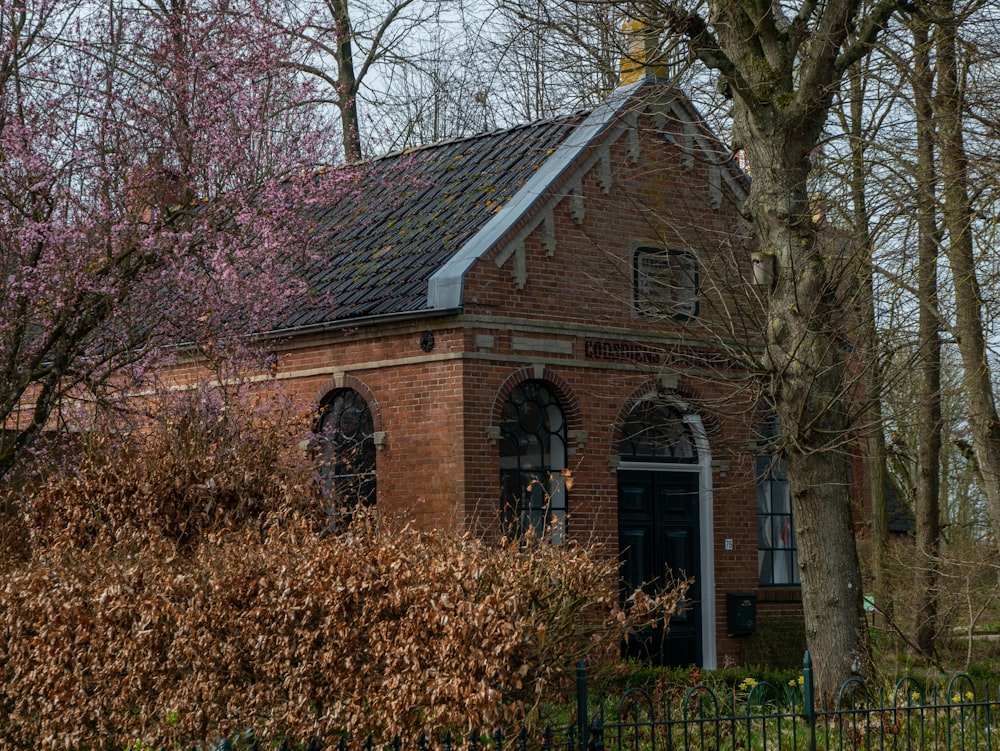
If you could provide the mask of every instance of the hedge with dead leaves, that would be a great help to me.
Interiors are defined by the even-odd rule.
[[[178,427],[152,432],[113,452],[91,451],[81,466],[36,492],[20,509],[32,548],[0,571],[0,747],[117,749],[140,741],[155,747],[213,738],[249,727],[269,736],[333,737],[342,732],[408,733],[416,729],[490,727],[518,722],[564,688],[567,674],[579,657],[615,644],[640,607],[627,620],[618,606],[614,563],[579,546],[517,543],[488,544],[464,534],[431,532],[362,517],[341,535],[325,532],[300,466],[281,458],[274,423],[247,421],[234,434],[216,430],[216,451],[225,448],[229,460],[216,462],[192,452],[194,466],[176,464]],[[246,483],[245,472],[272,473],[260,482]],[[670,611],[678,592],[670,592],[661,604]]]

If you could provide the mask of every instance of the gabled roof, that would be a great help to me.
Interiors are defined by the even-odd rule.
[[[389,155],[362,166],[350,194],[319,213],[320,231],[329,234],[328,251],[308,278],[318,299],[333,301],[326,309],[306,305],[287,321],[286,332],[419,312],[453,311],[461,307],[463,277],[477,260],[506,239],[537,204],[564,176],[581,167],[580,157],[613,126],[627,128],[628,113],[642,89],[655,84],[648,78],[617,89],[607,102],[588,113],[580,113]],[[691,136],[703,151],[723,149],[682,95],[674,90],[665,98],[680,120],[691,124]],[[735,164],[724,167],[726,183],[740,191],[744,179]]]
[[[444,265],[521,189],[584,118],[582,113],[388,155],[361,167],[356,182],[344,199],[320,213],[318,230],[330,234],[329,254],[324,257],[324,266],[310,273],[310,283],[320,298],[333,300],[334,308],[323,311],[304,311],[288,322],[292,328],[345,320],[428,310],[428,279]]]

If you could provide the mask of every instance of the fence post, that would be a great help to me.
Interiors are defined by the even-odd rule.
[[[804,715],[808,728],[808,751],[816,751],[816,722],[813,665],[810,653],[807,649],[804,654],[803,665],[803,707]]]
[[[586,751],[588,744],[589,721],[588,714],[587,680],[585,663],[582,659],[577,662],[576,681],[576,687],[578,738],[578,747],[579,751]]]

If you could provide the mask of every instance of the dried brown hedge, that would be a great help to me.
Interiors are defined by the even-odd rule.
[[[170,421],[128,442],[97,438],[83,463],[23,503],[23,520],[33,546],[28,555],[0,572],[0,747],[117,749],[139,741],[158,747],[212,738],[251,726],[266,735],[333,736],[342,731],[408,732],[414,729],[504,725],[521,719],[557,690],[577,658],[619,639],[624,618],[616,603],[614,563],[577,546],[514,543],[491,545],[455,532],[426,533],[372,518],[359,519],[345,534],[325,533],[307,469],[284,451],[288,438],[267,411],[245,420],[195,404],[197,419]]]
[[[517,719],[555,687],[574,659],[608,637],[614,610],[607,583],[608,568],[580,549],[492,547],[459,535],[364,529],[348,535],[324,537],[307,528],[288,525],[261,540],[259,533],[240,530],[215,535],[183,558],[169,545],[155,545],[124,555],[112,546],[95,546],[84,552],[61,546],[37,555],[30,566],[5,574],[0,595],[0,700],[6,721],[0,722],[0,739],[26,746],[41,736],[102,747],[134,738],[160,743],[175,738],[205,738],[250,725],[265,733],[290,732],[300,737],[334,734],[342,729],[405,730],[417,727],[492,725]]]

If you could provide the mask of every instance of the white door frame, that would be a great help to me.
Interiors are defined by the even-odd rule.
[[[700,415],[685,413],[682,420],[691,430],[697,452],[698,462],[693,464],[623,461],[619,463],[618,470],[635,470],[678,473],[685,472],[697,472],[699,491],[699,522],[701,610],[702,666],[707,669],[717,668],[716,621],[716,598],[714,568],[713,492],[710,451],[706,433]]]

